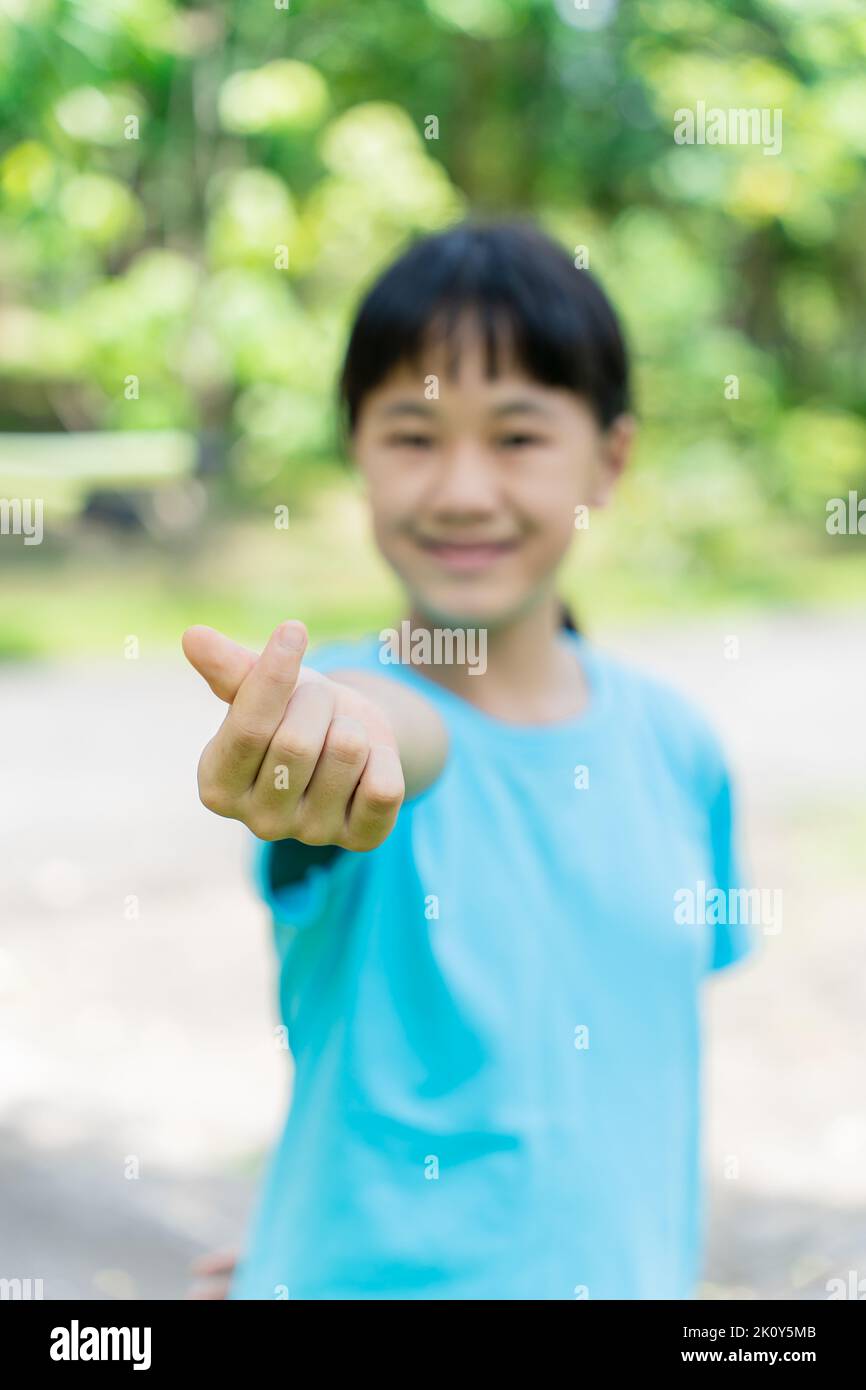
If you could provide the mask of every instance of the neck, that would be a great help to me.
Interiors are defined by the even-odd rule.
[[[586,705],[588,694],[585,678],[573,650],[561,641],[561,610],[558,600],[550,594],[536,605],[500,626],[480,630],[486,641],[486,667],[479,663],[475,670],[468,664],[433,664],[424,669],[424,675],[490,715],[515,723],[547,723],[579,714]],[[438,624],[418,609],[413,609],[409,619],[413,633],[422,628],[433,635],[449,625]]]

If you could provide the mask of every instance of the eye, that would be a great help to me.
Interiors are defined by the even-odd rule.
[[[408,449],[426,449],[432,447],[434,441],[432,436],[409,432],[389,435],[386,440],[387,444],[393,447]]]
[[[520,432],[516,431],[501,438],[499,442],[502,447],[507,448],[523,448],[541,445],[545,442],[541,436],[525,432]]]

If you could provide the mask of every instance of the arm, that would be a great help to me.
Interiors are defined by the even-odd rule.
[[[405,795],[418,795],[440,774],[447,754],[447,737],[441,719],[428,701],[381,676],[345,670],[335,679],[301,668],[307,633],[300,623],[284,623],[273,633],[260,657],[209,628],[193,627],[183,635],[185,655],[229,708],[223,725],[202,753],[198,774],[200,798],[215,813],[242,821],[262,840],[292,839],[311,846],[335,845],[356,851],[373,849],[390,834]]]

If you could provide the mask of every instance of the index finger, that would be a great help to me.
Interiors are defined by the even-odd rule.
[[[307,641],[307,632],[302,622],[290,621],[282,624],[274,631],[259,659],[243,680],[225,719],[207,751],[207,777],[224,791],[239,793],[252,785],[274,733],[280,724],[297,682]]]

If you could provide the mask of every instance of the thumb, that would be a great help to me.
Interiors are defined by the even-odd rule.
[[[187,659],[205,680],[216,695],[226,703],[231,704],[241,684],[258,659],[258,655],[210,627],[197,625],[187,629],[182,636],[182,648]]]

